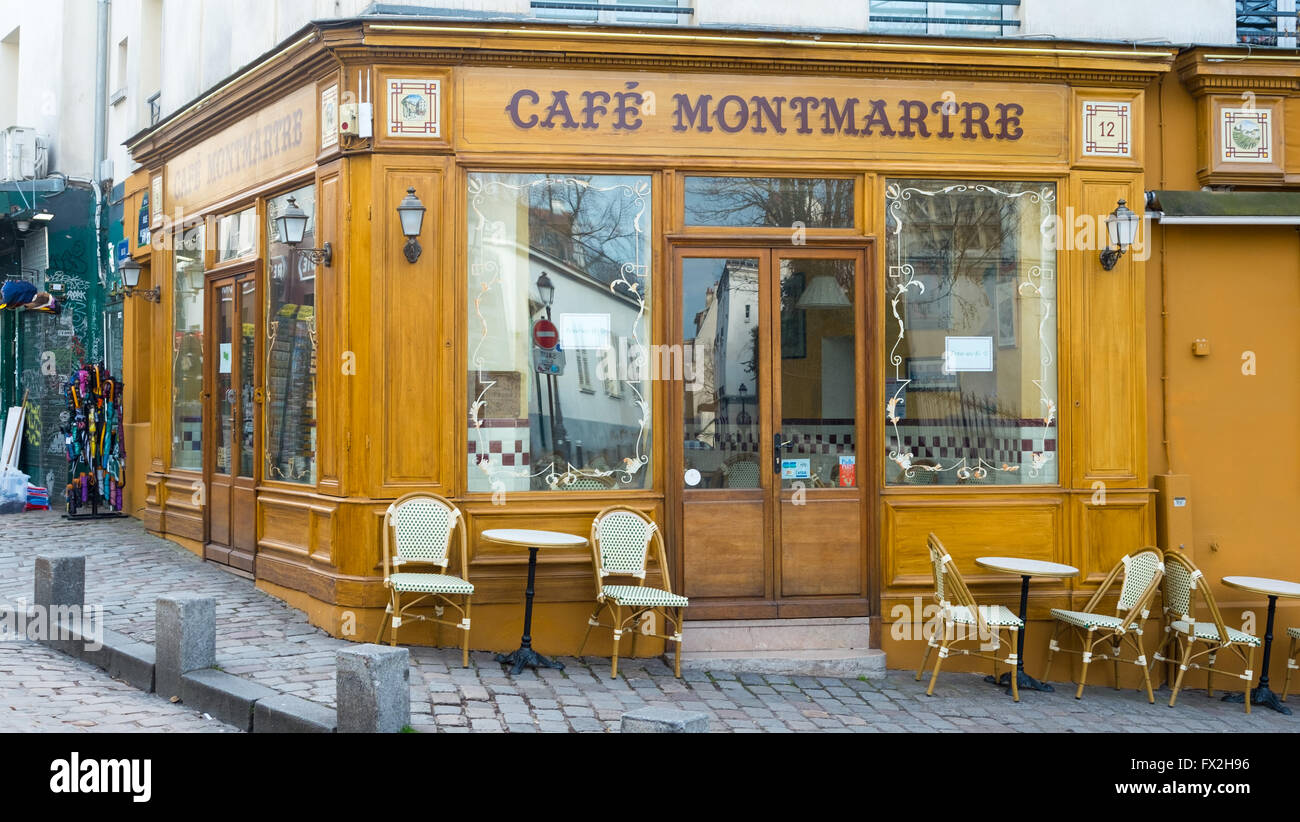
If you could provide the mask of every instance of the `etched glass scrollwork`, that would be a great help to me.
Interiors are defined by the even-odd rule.
[[[650,318],[650,178],[642,176],[471,173],[468,182],[468,380],[467,441],[470,492],[633,489],[651,486]]]
[[[994,485],[1057,484],[1058,477],[1056,262],[1056,185],[1043,182],[962,182],[900,179],[887,181],[885,360],[886,481],[889,485]]]

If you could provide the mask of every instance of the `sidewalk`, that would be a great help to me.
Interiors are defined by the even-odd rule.
[[[617,729],[622,712],[650,703],[708,712],[714,731],[770,731],[899,732],[903,731],[1212,732],[1283,732],[1300,730],[1300,719],[1260,708],[1247,717],[1241,706],[1208,699],[1203,691],[1185,691],[1174,710],[1167,707],[1168,690],[1158,692],[1155,706],[1136,691],[1089,687],[1082,701],[1073,700],[1073,688],[1059,686],[1055,693],[1024,692],[1020,705],[975,674],[942,674],[933,699],[904,671],[890,671],[883,680],[869,681],[798,677],[688,673],[679,681],[660,660],[624,660],[617,680],[609,680],[607,658],[564,659],[566,670],[507,676],[489,653],[471,653],[471,668],[460,668],[460,650],[411,647],[412,726],[419,731],[600,732]],[[138,521],[129,519],[72,523],[51,512],[0,516],[0,604],[16,605],[19,598],[31,600],[34,558],[41,552],[81,551],[86,554],[86,602],[104,607],[106,627],[152,644],[156,597],[190,590],[217,598],[217,663],[224,671],[324,705],[334,706],[335,650],[350,645],[310,625],[303,614],[170,542],[146,534]],[[0,644],[0,694],[17,687],[22,671],[8,662],[15,654],[30,661],[55,652],[27,643]],[[153,695],[137,695],[174,709]],[[83,694],[97,687],[87,681]]]
[[[53,732],[239,732],[235,728],[180,705],[171,703],[112,678],[96,667],[34,642],[0,642],[0,733]]]

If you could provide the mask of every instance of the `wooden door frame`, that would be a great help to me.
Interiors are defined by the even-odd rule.
[[[205,558],[226,566],[238,573],[252,577],[256,551],[256,531],[245,569],[231,564],[230,557],[236,553],[232,523],[230,545],[212,542],[212,522],[216,512],[211,491],[213,486],[217,400],[215,396],[219,364],[216,335],[219,306],[214,291],[229,285],[232,289],[232,363],[231,384],[237,389],[243,378],[242,359],[242,345],[240,309],[243,303],[239,288],[241,283],[250,280],[254,285],[253,385],[254,389],[254,444],[251,477],[240,477],[238,469],[240,465],[239,441],[242,425],[232,425],[230,473],[230,498],[223,515],[233,520],[235,488],[239,488],[254,498],[261,470],[261,417],[263,334],[263,280],[260,260],[249,260],[208,272],[205,276],[205,306],[204,377],[209,390],[204,391],[202,479],[207,489],[203,534]],[[242,423],[241,399],[237,397],[233,407],[237,419]],[[255,518],[255,510],[249,514]]]
[[[680,316],[682,291],[680,259],[689,251],[689,256],[741,257],[768,254],[768,267],[772,267],[766,304],[779,295],[779,257],[842,258],[851,253],[859,268],[855,303],[858,424],[857,474],[861,523],[858,538],[865,543],[863,557],[863,597],[803,597],[782,601],[776,544],[765,545],[767,603],[750,599],[714,600],[693,608],[695,618],[753,618],[837,616],[880,616],[880,490],[877,466],[883,457],[874,432],[883,430],[883,413],[879,406],[881,359],[879,335],[875,331],[879,303],[875,237],[867,236],[810,237],[805,245],[790,246],[788,231],[742,235],[704,234],[670,234],[665,237],[665,258],[668,262],[668,285],[659,292],[664,294],[668,345],[680,345],[684,337],[684,318]],[[680,480],[686,455],[681,447],[684,405],[679,381],[674,380],[664,404],[669,419],[663,429],[668,445],[664,483],[665,511],[673,524],[667,531],[673,579],[681,583],[685,578],[683,505],[686,492]],[[771,432],[775,430],[774,412],[779,406],[778,345],[769,345],[764,361],[769,400],[759,409],[761,465],[768,465]],[[779,505],[784,492],[779,487],[765,486],[765,542],[779,540]],[[779,309],[771,308],[759,319],[770,337],[772,322],[779,322]]]

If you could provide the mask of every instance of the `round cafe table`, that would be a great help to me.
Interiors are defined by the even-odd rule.
[[[1024,672],[1024,643],[1027,630],[1027,605],[1030,578],[1035,577],[1071,578],[1078,575],[1078,569],[1068,565],[1037,560],[1006,557],[979,557],[974,561],[979,566],[1003,573],[1021,575],[1021,595],[1018,615],[1023,625],[1018,635],[1016,673],[1018,690],[1022,691],[1026,689],[1048,692],[1055,691],[1050,684],[1036,680]],[[984,679],[988,682],[1009,687],[1011,673],[1005,673],[999,680],[989,675]]]
[[[491,529],[483,532],[480,538],[492,542],[529,548],[529,556],[527,584],[525,591],[525,608],[523,630],[520,648],[509,654],[496,654],[496,661],[509,666],[511,676],[520,673],[524,667],[564,669],[563,663],[550,660],[534,651],[531,645],[531,625],[538,549],[543,548],[556,548],[585,546],[589,540],[583,537],[560,532],[526,529]]]
[[[1249,592],[1263,595],[1268,598],[1268,607],[1266,628],[1263,645],[1264,649],[1263,664],[1258,686],[1251,691],[1251,704],[1266,706],[1286,715],[1291,715],[1293,710],[1281,703],[1279,697],[1269,688],[1269,670],[1276,604],[1279,597],[1300,599],[1300,584],[1276,579],[1242,576],[1228,576],[1221,579],[1223,584]],[[1242,702],[1245,697],[1240,692],[1224,696],[1224,702]]]

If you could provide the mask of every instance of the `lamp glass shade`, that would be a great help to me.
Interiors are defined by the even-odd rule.
[[[422,227],[422,223],[426,208],[415,194],[414,187],[409,187],[406,195],[397,207],[403,235],[407,237],[416,237],[420,235]]]
[[[537,284],[539,297],[545,306],[552,306],[555,293],[555,287],[548,274],[544,272],[538,277]]]
[[[303,240],[309,219],[307,214],[297,206],[294,198],[290,197],[288,201],[288,206],[283,213],[275,218],[277,232],[281,241],[289,245],[299,245]]]
[[[820,274],[812,277],[807,287],[796,303],[796,307],[800,309],[828,309],[849,308],[852,304],[834,277],[828,274]]]
[[[1138,215],[1127,207],[1124,200],[1120,200],[1117,207],[1106,219],[1109,243],[1113,246],[1117,246],[1122,249],[1132,245],[1136,236],[1138,220]]]
[[[138,286],[142,267],[132,259],[128,259],[120,265],[119,270],[122,278],[123,284],[127,289],[133,289]]]

